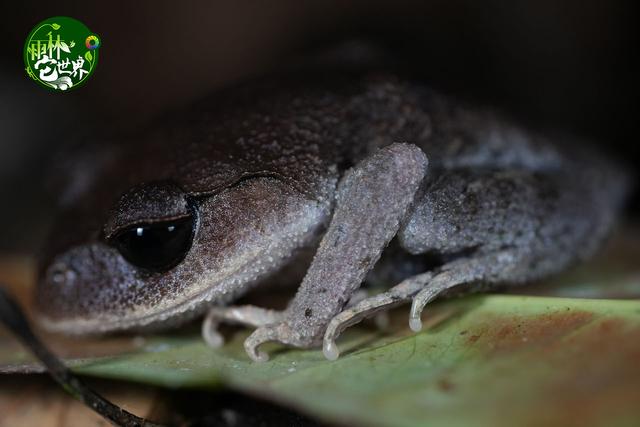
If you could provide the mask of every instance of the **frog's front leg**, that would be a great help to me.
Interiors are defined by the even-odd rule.
[[[327,231],[296,295],[285,311],[284,320],[278,323],[260,327],[245,341],[245,348],[250,357],[257,361],[265,361],[269,356],[257,350],[259,346],[269,340],[296,347],[310,347],[320,344],[327,325],[335,315],[341,311],[355,290],[359,287],[367,273],[378,260],[383,249],[395,235],[408,212],[427,170],[427,157],[417,146],[408,144],[393,144],[379,150],[361,162],[345,174],[337,189],[335,209]]]

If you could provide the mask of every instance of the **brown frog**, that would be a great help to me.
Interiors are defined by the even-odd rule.
[[[83,161],[70,168],[72,179],[60,198],[63,210],[44,255],[36,298],[42,324],[51,330],[78,334],[158,327],[207,313],[203,326],[204,337],[212,346],[223,344],[215,327],[221,322],[239,323],[257,329],[244,341],[248,355],[256,361],[268,358],[258,347],[267,340],[304,348],[322,345],[327,359],[339,357],[334,341],[345,327],[399,304],[411,303],[410,327],[419,331],[424,305],[441,295],[523,283],[553,274],[593,254],[614,223],[628,186],[620,168],[586,145],[527,131],[489,109],[476,108],[442,95],[416,82],[389,73],[320,70],[314,73],[285,73],[224,90],[169,118],[110,156],[102,156],[95,166]],[[301,249],[316,249],[296,294],[283,312],[252,306],[232,306],[233,301],[298,259]],[[352,297],[372,270],[406,269],[403,257],[415,264],[423,255],[433,261],[424,270],[398,276],[400,282],[376,295],[359,300]],[[378,260],[388,246],[395,256]]]

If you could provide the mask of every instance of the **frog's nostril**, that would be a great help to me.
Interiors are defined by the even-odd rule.
[[[49,277],[51,282],[56,285],[67,285],[72,284],[75,280],[76,276],[76,272],[70,268],[64,263],[60,262],[55,264],[50,268],[49,273]]]

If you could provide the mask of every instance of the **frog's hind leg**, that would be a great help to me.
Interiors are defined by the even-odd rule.
[[[421,329],[420,315],[425,305],[447,291],[459,285],[470,285],[483,281],[491,282],[496,279],[496,274],[502,271],[508,270],[518,256],[516,250],[506,250],[495,253],[475,256],[450,262],[433,271],[426,272],[409,278],[387,291],[366,299],[352,307],[344,310],[333,318],[326,329],[323,341],[323,353],[328,360],[335,360],[339,354],[335,341],[344,329],[378,313],[413,300],[409,322],[411,329],[417,332]]]
[[[413,212],[398,233],[398,240],[402,248],[413,255],[434,253],[444,258],[444,264],[427,273],[408,279],[386,292],[368,299],[338,314],[329,324],[325,332],[323,344],[325,355],[333,360],[338,354],[334,341],[344,328],[387,308],[412,300],[410,327],[416,331],[421,329],[420,314],[427,303],[454,287],[464,287],[466,291],[474,291],[506,283],[520,283],[536,279],[558,271],[589,252],[601,237],[605,228],[599,218],[602,214],[585,195],[584,183],[576,177],[560,173],[541,173],[522,170],[460,170],[440,172],[427,182],[421,197],[415,202]]]
[[[432,301],[446,291],[461,285],[469,285],[469,291],[473,290],[474,286],[478,287],[482,284],[486,286],[501,282],[507,277],[512,276],[526,266],[525,258],[515,249],[509,249],[498,252],[455,261],[441,267],[433,279],[413,296],[409,320],[409,326],[414,332],[418,332],[422,329],[421,314],[426,304]]]
[[[409,278],[387,291],[362,300],[350,307],[348,307],[333,318],[328,325],[323,340],[323,352],[326,358],[330,360],[336,360],[339,354],[335,341],[343,330],[358,323],[366,318],[373,316],[410,300],[412,296],[418,293],[433,276],[433,272],[427,272]]]

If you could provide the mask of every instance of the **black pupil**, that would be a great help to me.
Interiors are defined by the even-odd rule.
[[[117,234],[114,239],[114,244],[125,259],[132,264],[140,268],[157,271],[165,271],[175,266],[185,257],[191,246],[193,234],[193,219],[189,217],[160,223],[133,226]]]

